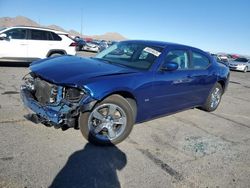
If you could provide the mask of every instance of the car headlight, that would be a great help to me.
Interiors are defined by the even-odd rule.
[[[86,92],[84,90],[76,88],[66,87],[64,89],[63,98],[67,100],[67,101],[74,102],[79,102],[81,98],[82,99],[86,94]]]
[[[28,73],[28,74],[24,76],[22,80],[23,82],[21,86],[21,88],[25,88],[31,91],[34,91],[35,90],[34,81],[34,75],[32,73]]]

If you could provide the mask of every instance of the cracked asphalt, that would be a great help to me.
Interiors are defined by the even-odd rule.
[[[27,121],[23,116],[30,112],[22,106],[19,94],[19,89],[22,77],[29,72],[27,66],[0,65],[0,176],[0,187],[21,187],[25,188],[48,187],[124,187],[132,188],[143,187],[147,188],[174,187],[250,187],[250,73],[232,72],[228,90],[225,94],[219,107],[215,112],[209,113],[196,109],[192,109],[143,123],[135,125],[129,137],[123,142],[115,147],[99,147],[88,144],[79,131],[71,129],[63,131]],[[82,52],[77,55],[92,56],[91,53]]]

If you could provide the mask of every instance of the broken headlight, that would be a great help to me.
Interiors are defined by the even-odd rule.
[[[30,74],[25,75],[22,80],[23,82],[21,86],[21,88],[25,88],[31,91],[34,91],[35,90],[34,83],[34,75],[32,73],[28,73]]]
[[[81,100],[82,98],[85,94],[85,91],[77,88],[64,88],[64,93],[63,98],[67,100],[67,101],[74,102],[79,102],[80,98]]]

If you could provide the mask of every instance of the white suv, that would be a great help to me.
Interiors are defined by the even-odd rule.
[[[30,62],[35,60],[53,56],[58,55],[75,55],[76,53],[75,46],[76,48],[76,43],[72,39],[68,37],[68,34],[63,32],[49,29],[35,27],[19,26],[4,28],[0,30],[0,61],[11,61]]]

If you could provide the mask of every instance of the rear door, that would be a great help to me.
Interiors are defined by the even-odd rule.
[[[28,57],[31,58],[46,58],[48,53],[51,49],[58,49],[59,47],[57,43],[57,41],[62,39],[58,36],[56,37],[60,38],[57,40],[54,40],[52,32],[42,30],[34,29],[30,29],[29,32],[29,38],[28,53]]]
[[[3,40],[0,40],[0,57],[8,59],[18,60],[27,58],[28,41],[27,40],[27,30],[23,28],[14,28],[4,32],[7,36],[7,38]]]
[[[155,74],[155,80],[153,88],[154,94],[152,99],[154,104],[153,111],[154,115],[159,115],[172,112],[177,111],[182,108],[189,106],[192,101],[191,99],[195,92],[193,88],[193,84],[194,80],[189,77],[189,72],[188,68],[190,61],[189,53],[188,49],[183,49],[179,48],[177,49],[171,48],[167,53],[163,60],[163,64],[170,62],[174,62],[179,65],[178,69],[174,71],[163,71],[159,69]]]
[[[210,62],[204,62],[203,58],[201,63],[194,65],[193,61],[197,61],[201,59],[200,56],[198,57],[199,54],[193,53],[189,49],[184,47],[182,48],[169,48],[164,58],[163,63],[174,62],[178,64],[178,69],[174,71],[166,71],[158,70],[155,74],[155,80],[153,88],[154,92],[152,99],[153,110],[153,115],[159,115],[173,112],[198,105],[202,104],[204,100],[206,94],[211,83],[207,76],[209,72],[207,68],[209,67]]]
[[[191,76],[195,83],[195,90],[196,92],[194,96],[197,103],[198,104],[203,104],[205,101],[210,91],[216,82],[217,78],[214,67],[213,66],[212,61],[204,52],[194,49],[190,50],[191,62],[189,69],[190,71],[190,76]]]

